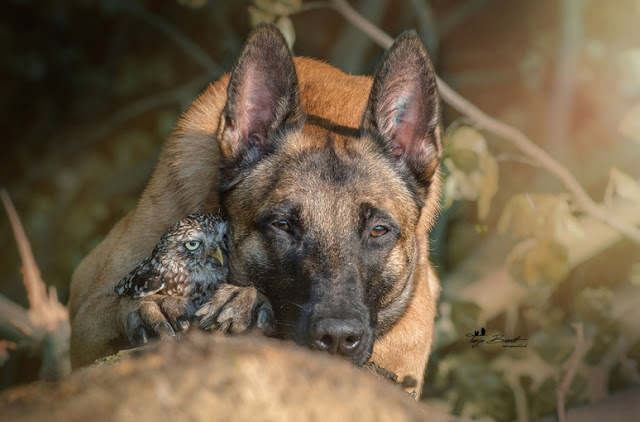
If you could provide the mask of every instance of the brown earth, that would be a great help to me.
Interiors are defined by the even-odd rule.
[[[415,401],[397,385],[354,367],[348,362],[327,354],[312,352],[294,345],[251,335],[233,338],[195,333],[178,342],[155,344],[144,349],[126,353],[114,365],[100,365],[78,371],[60,383],[35,383],[10,390],[0,395],[0,413],[6,421],[96,421],[110,420],[143,422],[168,420],[191,421],[207,420],[244,421],[414,421],[431,420],[424,405]]]

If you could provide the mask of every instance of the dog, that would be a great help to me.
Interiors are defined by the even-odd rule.
[[[150,296],[136,300],[113,294],[114,285],[149,253],[166,228],[189,213],[223,211],[232,226],[230,258],[231,280],[206,311],[234,316],[229,332],[241,332],[255,326],[258,310],[270,309],[270,335],[291,339],[304,346],[343,356],[359,366],[371,360],[402,378],[415,381],[410,389],[419,396],[431,346],[439,282],[429,259],[429,233],[439,210],[441,142],[440,106],[434,71],[424,46],[413,30],[400,35],[384,56],[374,77],[348,75],[325,63],[312,59],[292,56],[281,33],[272,24],[261,24],[252,31],[232,72],[211,85],[192,105],[164,146],[151,179],[136,206],[83,261],[73,274],[69,306],[72,323],[71,356],[73,367],[85,366],[98,358],[146,340],[146,334],[169,338],[184,329],[183,304],[177,300]]]

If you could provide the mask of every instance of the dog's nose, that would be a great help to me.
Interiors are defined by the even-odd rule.
[[[311,341],[313,346],[319,350],[326,351],[332,354],[338,354],[347,357],[353,356],[358,350],[362,342],[364,331],[364,326],[360,321],[353,319],[344,320],[338,319],[326,318],[318,321],[312,326],[311,333]]]

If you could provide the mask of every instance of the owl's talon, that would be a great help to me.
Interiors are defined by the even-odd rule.
[[[147,344],[148,342],[148,335],[144,326],[140,326],[138,331],[139,337],[141,341],[142,344]]]
[[[265,309],[261,309],[258,314],[257,322],[257,326],[258,328],[262,328],[264,325],[268,317],[268,314],[266,310]]]
[[[176,337],[176,335],[175,331],[171,325],[166,321],[164,321],[157,325],[155,329],[156,331],[159,335],[161,339],[167,339],[172,337]]]
[[[128,316],[126,324],[126,330],[131,346],[134,347],[140,346],[146,344],[148,341],[148,335],[144,325],[144,323],[139,313],[133,312]]]
[[[273,311],[269,302],[264,297],[264,301],[258,310],[256,320],[256,327],[262,331],[264,335],[269,336],[273,335],[274,327],[274,316]]]
[[[194,310],[187,298],[155,295],[151,295],[140,299],[133,299],[134,306],[132,311],[127,318],[125,326],[125,331],[131,346],[136,347],[148,343],[151,339],[159,337],[162,340],[170,340],[175,338],[177,334],[188,330],[190,326],[190,319],[193,314]]]

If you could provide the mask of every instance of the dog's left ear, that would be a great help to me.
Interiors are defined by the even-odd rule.
[[[293,60],[285,39],[275,25],[266,23],[258,26],[251,32],[246,42],[241,55],[233,69],[227,90],[227,101],[222,113],[218,136],[222,158],[228,162],[234,162],[234,166],[253,162],[264,156],[273,146],[271,137],[276,131],[300,127],[304,120],[304,112],[300,104],[298,93],[298,82]]]
[[[394,159],[403,161],[421,184],[428,185],[437,169],[442,153],[440,118],[440,105],[435,76],[431,62],[421,41],[414,31],[407,31],[398,37],[383,58],[378,68],[360,127],[361,133],[372,137],[383,143],[388,152]]]

